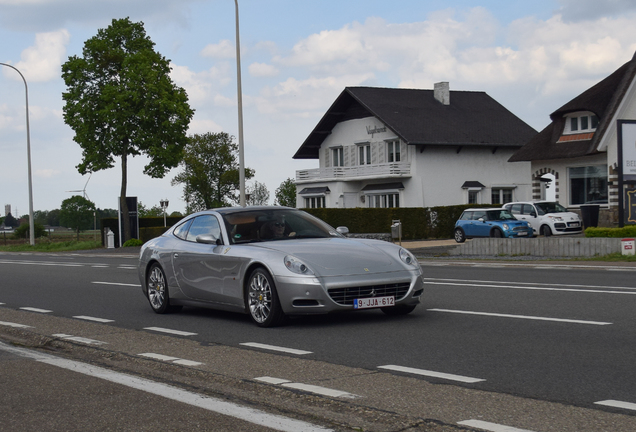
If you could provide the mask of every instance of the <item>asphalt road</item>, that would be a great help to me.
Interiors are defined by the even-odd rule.
[[[0,321],[5,321],[2,313],[15,311],[36,316],[69,318],[78,323],[91,322],[106,327],[161,335],[175,341],[186,339],[202,347],[219,346],[270,353],[271,349],[252,345],[258,344],[295,349],[303,352],[275,353],[279,356],[299,356],[311,366],[314,362],[368,371],[381,371],[435,385],[548,402],[584,409],[594,413],[616,413],[630,425],[636,413],[636,376],[633,372],[636,293],[636,267],[623,267],[555,265],[544,262],[516,265],[428,260],[424,262],[426,289],[423,304],[407,317],[388,317],[376,310],[339,315],[294,318],[287,326],[264,330],[253,325],[247,316],[202,309],[186,308],[179,314],[156,315],[151,310],[136,281],[135,256],[89,254],[0,254]],[[615,424],[609,430],[626,430]],[[166,331],[185,332],[167,335]],[[447,421],[442,414],[437,420]]]

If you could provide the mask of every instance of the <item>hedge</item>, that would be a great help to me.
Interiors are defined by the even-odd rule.
[[[636,238],[636,226],[626,226],[622,228],[589,227],[585,231],[585,236],[588,237],[616,238]]]

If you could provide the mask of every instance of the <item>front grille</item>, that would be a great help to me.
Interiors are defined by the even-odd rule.
[[[384,284],[382,285],[364,286],[352,287],[334,288],[328,289],[328,293],[332,300],[341,305],[353,305],[355,299],[388,296],[394,296],[397,301],[404,297],[408,291],[410,286],[410,282],[405,282],[403,283]]]
[[[519,227],[514,227],[513,230],[515,232],[524,231],[524,232],[528,230],[527,227],[523,226],[517,226]]]

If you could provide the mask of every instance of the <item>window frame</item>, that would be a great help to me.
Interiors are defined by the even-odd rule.
[[[331,147],[332,165],[334,167],[344,167],[344,149],[341,145],[337,147]]]
[[[396,163],[401,162],[402,158],[401,157],[401,143],[400,139],[392,139],[386,140],[387,162],[390,163]]]

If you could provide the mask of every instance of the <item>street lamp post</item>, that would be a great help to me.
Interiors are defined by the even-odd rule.
[[[168,198],[164,200],[160,200],[160,204],[163,211],[164,219],[164,227],[168,226],[167,225],[166,216],[166,210],[169,204]]]
[[[237,72],[237,87],[238,109],[238,123],[239,157],[239,178],[240,200],[240,207],[246,207],[245,188],[245,177],[244,154],[243,127],[242,96],[241,74],[240,55],[239,21],[239,13],[238,0],[235,0],[236,32],[236,50]]]
[[[34,227],[33,204],[32,181],[31,159],[30,140],[29,112],[28,99],[28,88],[26,80],[22,73],[12,65],[0,62],[0,65],[8,67],[18,72],[24,82],[25,88],[26,112],[26,121],[27,143],[28,172],[29,209],[30,237],[30,244],[35,245]]]

